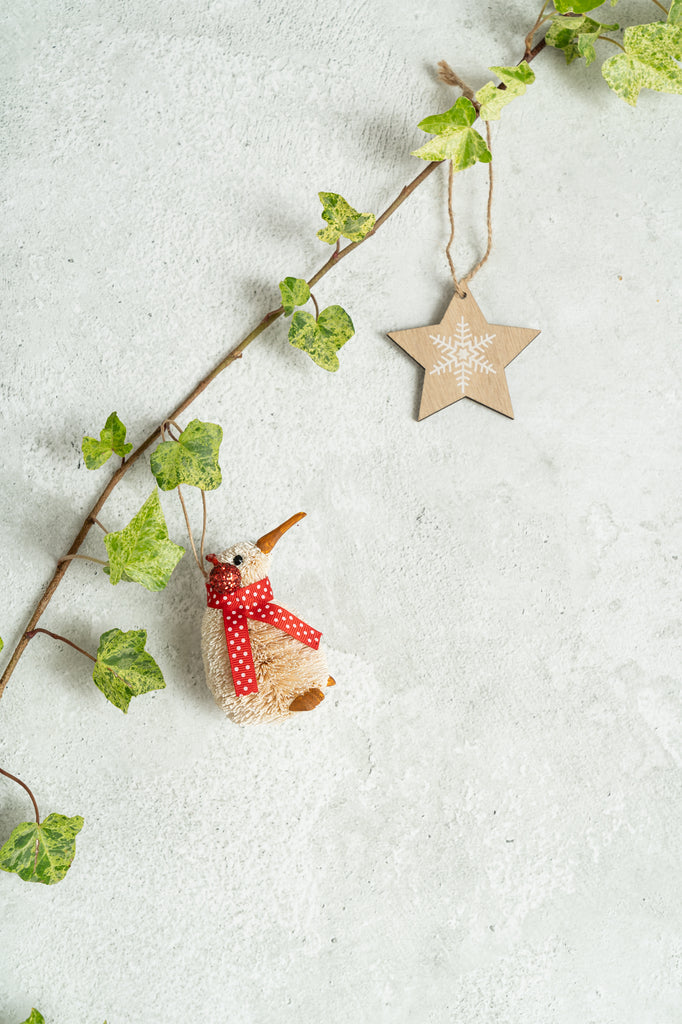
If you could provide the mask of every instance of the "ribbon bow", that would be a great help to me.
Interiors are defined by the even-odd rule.
[[[270,582],[267,577],[257,582],[225,594],[218,593],[212,586],[210,581],[206,583],[208,607],[221,610],[223,615],[228,656],[236,695],[246,695],[258,692],[257,678],[248,631],[247,618],[267,623],[288,634],[314,650],[318,649],[322,634],[283,608],[271,602],[273,595]]]

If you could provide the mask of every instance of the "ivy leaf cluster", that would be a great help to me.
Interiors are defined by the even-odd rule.
[[[609,57],[602,65],[602,75],[611,89],[631,106],[635,106],[642,88],[669,94],[682,94],[682,69],[679,63],[682,59],[682,0],[671,0],[666,20],[626,27],[623,38],[622,52]],[[620,25],[602,23],[585,15],[600,6],[595,0],[555,0],[556,15],[552,17],[545,39],[548,44],[564,52],[568,64],[578,58],[584,58],[587,66],[596,59],[595,41],[607,32],[617,30]],[[618,0],[611,0],[611,7],[615,6]]]
[[[317,313],[317,304],[305,279],[287,276],[279,284],[284,315],[292,317],[287,340],[294,347],[306,352],[317,365],[330,372],[338,371],[340,365],[337,353],[355,332],[353,323],[348,313],[338,304],[328,306],[315,316],[308,311],[294,310],[313,299]],[[357,211],[341,194],[329,192],[318,192],[323,207],[321,215],[328,226],[318,231],[318,239],[338,247],[341,236],[353,242],[360,242],[374,230],[376,218],[373,213]]]
[[[560,16],[554,17],[545,37],[547,44],[563,51],[568,64],[579,58],[584,58],[586,65],[590,65],[596,57],[596,53],[594,44],[600,35],[607,31],[617,30],[620,25],[602,23],[583,15],[579,17]]]
[[[109,558],[105,571],[114,585],[121,581],[137,582],[151,591],[163,590],[185,549],[170,540],[157,487],[123,529],[105,533],[104,542]],[[41,823],[23,822],[14,829],[0,850],[0,869],[18,874],[25,881],[53,884],[63,879],[76,854],[75,838],[83,826],[83,817],[51,814]],[[110,702],[126,714],[133,697],[166,687],[163,675],[156,661],[146,649],[147,633],[144,629],[125,631],[113,627],[101,635],[96,656],[92,673],[93,682]],[[223,480],[218,459],[223,430],[217,425],[193,420],[176,441],[161,443],[152,456],[152,470],[160,487],[169,491],[184,482],[205,490],[217,488]],[[133,447],[125,442],[126,429],[114,411],[108,418],[99,439],[83,437],[82,448],[88,469],[98,469],[114,454],[124,457]],[[28,1021],[42,1022],[42,1015],[34,1008]]]
[[[75,838],[82,828],[84,822],[81,816],[68,817],[60,814],[52,813],[41,824],[28,822],[21,823],[13,830],[9,838],[0,849],[0,869],[18,874],[24,881],[55,884],[64,878],[74,858],[76,850]]]
[[[171,541],[156,488],[123,530],[105,533],[104,541],[109,560],[104,570],[114,586],[121,581],[138,583],[151,591],[159,591],[165,588],[173,571],[185,549]],[[223,483],[218,454],[224,433],[219,425],[196,420],[191,421],[176,440],[162,441],[151,455],[150,466],[159,488],[166,491],[185,483],[203,490],[214,490]],[[94,470],[103,465],[113,453],[124,457],[133,447],[125,442],[126,428],[115,412],[110,414],[98,440],[84,436],[82,445],[87,467]]]
[[[100,440],[87,436],[82,438],[82,450],[86,467],[90,470],[100,469],[114,453],[122,458],[128,455],[134,445],[125,442],[126,428],[119,418],[116,412],[112,412],[107,419],[104,427],[100,432]]]

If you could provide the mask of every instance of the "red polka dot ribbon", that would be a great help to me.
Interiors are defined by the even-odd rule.
[[[252,619],[267,623],[288,634],[314,650],[318,649],[322,634],[283,608],[271,602],[273,595],[268,577],[259,581],[226,594],[220,594],[207,582],[207,607],[222,610],[228,655],[236,694],[240,696],[258,692],[257,679],[246,619]]]

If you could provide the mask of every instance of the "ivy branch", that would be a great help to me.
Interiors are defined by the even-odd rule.
[[[0,679],[0,697],[31,639],[40,632],[67,644],[93,662],[93,680],[109,701],[125,712],[133,697],[166,686],[160,668],[146,649],[146,631],[110,629],[101,635],[96,655],[38,625],[72,561],[87,560],[102,565],[114,585],[121,581],[137,582],[153,591],[163,589],[185,549],[170,540],[157,491],[177,488],[195,560],[204,577],[204,542],[207,518],[205,492],[221,485],[218,451],[223,429],[194,419],[183,431],[177,421],[202,392],[281,316],[291,316],[288,340],[327,371],[339,368],[338,352],[355,331],[350,317],[340,305],[320,309],[312,290],[337,264],[373,236],[440,164],[448,160],[452,173],[492,159],[484,138],[472,127],[476,121],[499,120],[502,110],[536,80],[529,65],[547,45],[562,51],[568,64],[581,57],[588,66],[596,59],[595,41],[607,40],[623,51],[605,60],[601,72],[609,87],[633,107],[643,88],[682,95],[682,0],[672,0],[668,10],[657,0],[652,1],[666,16],[665,20],[626,27],[622,43],[605,33],[620,30],[617,24],[603,24],[588,16],[603,0],[553,0],[545,0],[524,42],[524,55],[516,65],[490,68],[501,81],[490,81],[475,93],[445,61],[440,62],[440,78],[463,92],[450,110],[424,119],[418,126],[433,137],[413,153],[427,164],[400,192],[380,216],[359,212],[337,193],[319,192],[325,226],[317,236],[335,249],[310,280],[289,277],[280,282],[281,305],[267,313],[251,332],[222,358],[136,449],[126,439],[126,427],[112,412],[98,438],[83,438],[83,453],[88,470],[101,468],[113,454],[121,458],[118,466],[85,517],[68,552],[59,559],[53,575],[37,603]],[[32,881],[54,882],[63,877],[75,853],[75,837],[84,821],[51,814],[41,825],[34,800],[37,822],[20,824],[0,850],[0,868]],[[159,440],[150,460],[157,486],[127,526],[109,532],[99,519],[103,506],[124,475]],[[203,524],[198,553],[180,484],[198,487],[202,494]],[[103,532],[108,561],[80,552],[94,524]],[[535,44],[536,33],[547,24],[545,37]],[[311,300],[315,314],[297,308]],[[19,779],[0,768],[4,774],[31,792]]]
[[[98,516],[112,492],[132,466],[163,436],[164,426],[177,420],[217,377],[243,355],[248,346],[283,315],[290,315],[294,307],[312,298],[317,316],[302,312],[294,312],[288,340],[306,351],[327,370],[339,367],[335,352],[353,333],[352,321],[338,305],[321,311],[310,290],[345,258],[372,237],[444,160],[453,158],[449,148],[454,140],[468,144],[477,133],[469,130],[475,118],[498,119],[501,108],[535,79],[532,73],[514,75],[514,68],[492,68],[503,79],[495,86],[490,82],[474,95],[472,89],[442,60],[441,79],[461,89],[463,97],[450,112],[422,121],[423,130],[436,131],[427,122],[439,122],[440,129],[453,110],[458,113],[438,136],[415,153],[426,159],[429,148],[438,154],[397,196],[375,221],[373,215],[358,214],[339,195],[320,192],[328,227],[319,232],[320,239],[336,244],[331,256],[307,282],[288,277],[281,285],[283,303],[266,314],[255,328],[221,359],[134,451],[129,443],[116,450],[122,461],[89,511],[67,553],[58,562],[53,575],[33,611],[26,628],[15,647],[0,680],[0,698],[40,620],[60,584],[71,561],[83,558],[106,566],[107,562],[79,553],[94,523],[101,527]],[[604,25],[587,17],[585,13],[601,5],[593,0],[557,0],[548,14],[549,0],[544,0],[536,21],[524,39],[524,55],[515,67],[523,71],[548,44],[563,51],[568,63],[582,55],[588,64],[592,61],[594,39],[608,39],[625,51],[605,62],[602,72],[611,88],[633,105],[641,88],[682,93],[682,71],[675,62],[682,58],[682,0],[672,0],[669,11],[657,0],[652,0],[666,15],[666,21],[627,28],[624,46],[604,34],[603,29],[618,29],[617,25]],[[544,38],[534,45],[534,38],[541,25],[552,22]],[[121,421],[113,413],[105,428],[114,434]],[[289,293],[298,286],[306,288],[301,302]],[[468,162],[460,161],[455,169],[462,169],[483,158],[480,153]],[[464,102],[473,106],[472,116],[461,122],[464,111]],[[341,249],[341,234],[352,240]],[[495,101],[494,93],[508,93]],[[97,447],[102,443],[89,439]],[[204,498],[204,533],[206,517]]]
[[[32,613],[25,631],[20,638],[0,679],[0,693],[1,697],[40,620],[68,569],[70,561],[77,557],[90,557],[80,555],[80,550],[110,495],[128,472],[162,435],[162,425],[159,425],[132,451],[121,462],[85,517],[74,540],[65,556],[59,560],[54,573]],[[338,245],[327,260],[307,282],[310,290],[342,261],[374,235],[411,195],[435,170],[443,160],[430,162],[409,182],[376,220],[372,230],[367,235],[342,247]],[[162,423],[176,421],[217,377],[243,355],[247,348],[285,313],[284,304],[267,313],[258,324],[206,374],[186,397],[172,410]],[[528,62],[534,59],[546,46],[542,39],[524,59]]]

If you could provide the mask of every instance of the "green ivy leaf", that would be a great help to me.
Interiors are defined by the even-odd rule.
[[[162,442],[152,454],[150,461],[152,472],[162,490],[172,490],[180,484],[187,484],[205,490],[217,489],[223,480],[218,460],[219,450],[223,435],[222,428],[216,424],[202,422],[196,419],[190,422],[177,441],[172,440]]]
[[[336,352],[354,335],[354,327],[350,317],[340,305],[333,305],[321,311],[317,320],[310,313],[298,311],[293,315],[287,340],[294,346],[306,352],[320,367],[333,372],[338,370],[340,365]]]
[[[476,110],[471,101],[461,96],[450,109],[441,114],[428,117],[421,121],[417,127],[436,136],[411,154],[428,161],[450,159],[456,172],[471,166],[478,161],[488,163],[492,158],[483,137],[471,127],[476,119]]]
[[[554,0],[554,5],[557,11],[562,14],[573,12],[580,14],[590,11],[602,5],[605,0]],[[618,0],[611,0],[611,6],[615,6]]]
[[[535,74],[525,60],[518,65],[505,67],[495,66],[488,68],[495,73],[505,85],[505,90],[498,89],[492,81],[487,83],[476,92],[476,98],[480,105],[479,114],[480,118],[485,121],[496,120],[500,118],[501,110],[515,98],[525,93],[526,87],[535,81]]]
[[[633,26],[626,29],[623,42],[625,51],[606,60],[602,66],[602,73],[609,86],[630,105],[635,106],[641,89],[647,88],[659,92],[682,95],[682,68],[677,62],[682,60],[682,26],[669,23],[655,22],[650,24]]]
[[[139,583],[150,591],[158,591],[165,588],[174,569],[184,552],[184,548],[170,541],[157,489],[155,489],[126,527],[119,531],[107,533],[104,538],[110,563],[104,570],[109,574],[111,583],[115,585],[122,580]]]
[[[0,869],[18,874],[25,881],[55,884],[64,878],[75,856],[75,838],[83,826],[83,818],[79,816],[69,817],[60,814],[52,813],[40,824],[25,822],[15,828],[6,842],[0,849]]]
[[[667,24],[678,25],[682,25],[682,0],[672,0],[669,10],[667,20]]]
[[[93,671],[93,680],[108,700],[126,714],[131,698],[151,691],[165,688],[165,681],[157,663],[151,655],[144,649],[147,638],[146,630],[133,630],[125,632],[115,628],[101,634],[96,661]]]
[[[279,287],[282,298],[282,305],[286,316],[291,316],[296,306],[301,306],[308,302],[310,295],[309,286],[305,280],[292,277],[288,277],[279,283]]]
[[[1,637],[0,640],[0,650],[1,652],[4,647],[4,642]]]
[[[341,235],[353,242],[360,241],[373,230],[375,223],[375,215],[371,213],[361,213],[354,209],[341,195],[328,192],[319,192],[318,195],[323,205],[322,218],[328,222],[329,226],[318,231],[317,235],[321,240],[330,244],[335,244]]]
[[[26,1021],[22,1022],[22,1024],[45,1024],[44,1018],[42,1014],[34,1008],[33,1008],[29,1017]]]
[[[82,442],[82,450],[86,467],[90,470],[95,470],[105,464],[113,453],[123,458],[134,448],[131,443],[125,444],[126,428],[118,417],[117,413],[113,412],[108,417],[105,426],[100,433],[100,440],[90,437],[83,437]]]
[[[594,44],[600,34],[606,31],[613,31],[619,28],[619,24],[607,24],[596,21],[586,16],[576,17],[566,17],[558,16],[553,19],[545,38],[547,44],[564,51],[566,62],[570,64],[575,59],[583,57],[587,65],[591,64],[596,56]]]

